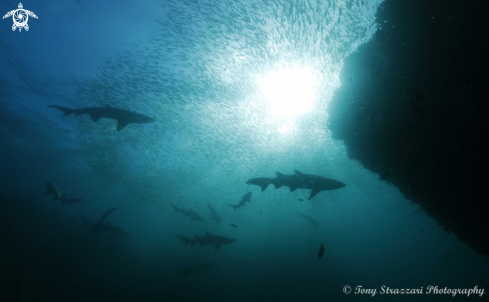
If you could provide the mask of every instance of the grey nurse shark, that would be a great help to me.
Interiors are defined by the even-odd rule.
[[[305,174],[298,170],[294,170],[294,174],[290,175],[286,175],[280,172],[276,172],[277,177],[273,178],[254,178],[247,181],[246,184],[251,184],[260,186],[263,192],[270,184],[274,184],[275,188],[277,189],[283,186],[289,187],[291,193],[299,188],[304,189],[310,189],[312,190],[308,200],[312,199],[315,196],[322,191],[333,190],[342,188],[347,186],[343,182],[316,175],[309,174]]]

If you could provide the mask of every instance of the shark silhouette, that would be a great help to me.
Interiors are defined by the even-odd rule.
[[[75,116],[86,114],[90,115],[91,119],[96,122],[102,118],[106,118],[113,119],[117,120],[117,131],[119,131],[125,127],[130,123],[137,123],[141,124],[155,121],[154,119],[148,116],[130,111],[122,109],[115,108],[107,104],[105,107],[87,107],[80,109],[72,109],[60,106],[55,105],[51,105],[47,107],[58,109],[64,113],[63,117],[64,116],[68,116],[75,113]]]
[[[177,213],[182,213],[183,215],[191,217],[191,220],[200,221],[205,222],[206,220],[202,217],[196,213],[190,210],[191,209],[187,210],[181,209],[177,207],[170,203],[171,206],[175,209]]]
[[[306,220],[314,227],[320,227],[320,224],[310,216],[308,215],[303,214],[299,212],[296,213],[298,214]]]
[[[64,198],[65,194],[63,194],[60,188],[48,181],[46,181],[45,186],[46,186],[46,190],[44,194],[45,196],[50,194],[53,196],[53,200]]]
[[[251,203],[250,199],[252,195],[252,192],[248,192],[248,193],[244,195],[237,205],[235,205],[227,204],[230,206],[234,209],[238,209],[242,206],[245,206],[246,201],[247,202]]]
[[[246,184],[259,185],[263,191],[267,188],[269,184],[274,184],[275,188],[277,189],[283,186],[288,186],[291,192],[295,191],[299,188],[304,189],[312,189],[311,193],[308,199],[309,200],[316,196],[320,191],[333,190],[345,187],[347,185],[339,181],[316,175],[302,173],[298,170],[294,170],[294,175],[286,175],[280,172],[276,172],[277,177],[273,178],[254,178],[247,181]]]
[[[102,217],[95,223],[93,223],[85,217],[83,215],[79,214],[80,217],[86,226],[89,226],[94,233],[94,234],[98,234],[106,232],[106,233],[110,233],[113,237],[116,236],[120,236],[122,237],[127,236],[131,236],[130,234],[124,231],[117,227],[113,226],[109,223],[105,224],[104,221],[107,216],[114,211],[118,209],[118,207],[116,207],[111,209],[102,215]]]
[[[222,245],[229,244],[236,242],[237,240],[217,235],[213,235],[206,231],[205,235],[200,237],[196,235],[195,234],[193,239],[180,235],[176,236],[184,242],[184,246],[186,246],[190,243],[192,247],[196,244],[200,244],[201,246],[208,245],[214,245],[215,247],[216,252]]]

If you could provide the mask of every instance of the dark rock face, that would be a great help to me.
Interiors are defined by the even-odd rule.
[[[407,198],[421,205],[448,232],[452,232],[478,252],[489,256],[489,50],[487,18],[488,4],[482,1],[398,0],[386,0],[379,9],[377,20],[381,27],[372,40],[346,59],[341,78],[342,86],[335,94],[329,109],[331,130],[334,138],[344,140],[351,158],[361,161],[364,166],[397,186]]]

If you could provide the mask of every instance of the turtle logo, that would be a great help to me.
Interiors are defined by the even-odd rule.
[[[13,21],[12,30],[15,31],[18,27],[19,33],[23,27],[27,32],[29,29],[29,27],[27,23],[28,21],[28,17],[30,16],[35,18],[38,19],[38,16],[36,15],[32,12],[28,10],[24,10],[23,7],[22,3],[19,3],[18,8],[18,9],[10,11],[5,16],[4,14],[3,19],[7,18],[8,17],[13,16]]]

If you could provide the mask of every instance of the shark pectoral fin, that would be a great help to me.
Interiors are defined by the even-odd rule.
[[[296,186],[289,186],[290,190],[290,192],[292,192],[298,189],[298,187]]]
[[[309,200],[313,198],[315,196],[321,191],[317,190],[312,190],[310,195],[308,199]]]
[[[215,251],[217,251],[221,246],[222,245],[216,244],[215,247]]]
[[[102,116],[100,114],[94,113],[90,113],[90,118],[91,116],[92,121],[97,122]]]
[[[63,112],[63,117],[66,116],[70,115],[77,112],[77,110],[64,107],[55,105],[49,105],[48,107],[57,109]]]
[[[117,131],[119,131],[125,127],[130,123],[129,120],[123,119],[119,119],[117,120],[118,122],[117,127]]]

